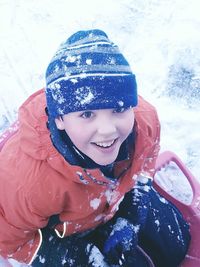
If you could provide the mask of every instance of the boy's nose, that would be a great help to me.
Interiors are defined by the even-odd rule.
[[[106,120],[102,121],[99,125],[98,129],[98,133],[101,135],[108,136],[108,135],[110,136],[115,133],[116,133],[116,128],[115,124],[111,121],[108,120],[107,122],[107,120],[105,121]]]

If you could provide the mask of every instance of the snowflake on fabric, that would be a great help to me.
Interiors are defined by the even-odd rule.
[[[95,210],[98,208],[101,202],[101,200],[97,198],[94,199],[90,201],[90,206]]]
[[[94,95],[89,86],[85,86],[87,87],[82,87],[77,89],[75,93],[76,95],[76,99],[78,104],[81,105],[89,104],[94,98]]]
[[[57,90],[53,90],[52,92],[52,96],[54,100],[60,104],[66,103],[65,102],[65,98],[64,98],[61,90],[59,89],[61,88],[57,88]]]

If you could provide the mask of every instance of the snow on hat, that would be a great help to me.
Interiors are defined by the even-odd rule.
[[[124,107],[125,108],[137,106],[137,86],[135,78],[127,61],[121,53],[116,45],[109,40],[105,32],[95,29],[94,30],[80,31],[74,34],[63,43],[61,45],[52,59],[46,71],[46,94],[48,111],[49,115],[53,118],[72,112],[87,110],[103,109]]]

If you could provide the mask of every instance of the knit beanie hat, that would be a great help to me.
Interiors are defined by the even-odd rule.
[[[116,45],[109,40],[105,32],[97,29],[85,31],[79,31],[67,39],[59,48],[53,57],[46,71],[46,90],[45,88],[49,117],[54,118],[72,112],[88,110],[115,108],[127,108],[137,106],[137,86],[135,78],[127,61],[121,53]]]

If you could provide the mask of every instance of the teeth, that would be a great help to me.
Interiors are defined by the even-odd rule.
[[[102,142],[94,143],[97,145],[101,147],[109,147],[113,144],[115,140],[108,142]]]

